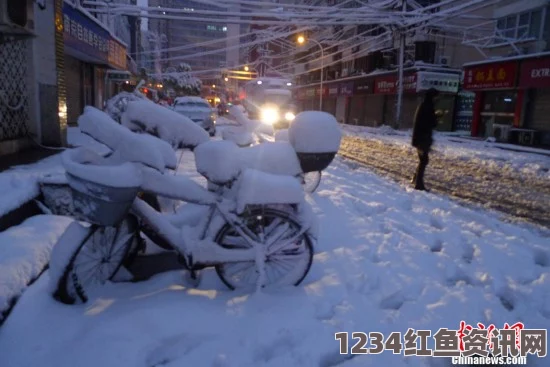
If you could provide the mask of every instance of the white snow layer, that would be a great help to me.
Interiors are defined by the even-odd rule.
[[[141,170],[134,164],[129,162],[115,165],[106,165],[106,160],[102,157],[92,151],[85,148],[76,148],[76,149],[65,151],[62,155],[63,165],[67,172],[74,176],[78,177],[85,180],[110,187],[139,187],[142,181]]]
[[[243,213],[247,205],[287,204],[300,204],[304,199],[304,193],[300,182],[297,178],[289,176],[276,175],[253,169],[245,169],[240,177],[238,181],[237,204],[237,212]]]
[[[415,191],[386,180],[354,165],[348,166],[337,159],[324,173],[318,192],[307,198],[320,221],[319,238],[312,268],[302,285],[256,295],[227,290],[212,270],[204,271],[202,284],[197,290],[183,285],[181,272],[165,273],[145,282],[108,284],[84,306],[68,306],[54,302],[47,290],[48,276],[43,277],[27,290],[0,331],[0,364],[4,367],[50,366],[73,367],[78,360],[78,367],[161,366],[214,366],[218,367],[287,366],[344,366],[440,367],[451,365],[448,359],[397,355],[387,351],[377,355],[340,355],[334,332],[377,331],[387,336],[394,331],[405,333],[409,327],[418,330],[459,329],[459,322],[493,324],[498,327],[521,320],[527,328],[550,329],[550,233],[546,230],[502,222],[493,212],[465,208],[441,196]],[[180,171],[201,182],[190,159],[182,162]],[[529,358],[529,367],[547,367],[549,359]],[[430,336],[428,348],[435,347]]]
[[[144,134],[137,134],[132,132],[127,128],[117,123],[105,113],[91,106],[85,107],[84,112],[78,119],[78,124],[82,132],[88,134],[118,153],[122,159],[131,162],[138,162],[162,171],[174,161],[171,160],[165,161],[164,149],[158,149],[159,145],[157,141],[153,141]]]
[[[239,164],[238,156],[240,148],[233,142],[226,139],[222,141],[210,141],[200,145],[194,150],[195,155],[196,169],[200,173],[210,181],[217,184],[223,184],[233,180],[239,175],[241,168]]]
[[[132,130],[139,130],[146,131],[156,136],[169,143],[174,147],[185,148],[193,148],[200,144],[209,140],[209,134],[201,127],[188,118],[172,110],[156,104],[150,101],[133,101],[128,103],[126,110],[121,116],[121,123]]]
[[[18,226],[9,229],[0,233],[0,320],[3,319],[2,312],[7,310],[11,302],[22,294],[30,281],[34,280],[48,264],[52,248],[72,220],[66,217],[43,215],[39,215],[28,219]],[[4,356],[0,356],[1,362]]]
[[[339,150],[342,133],[338,123],[335,117],[329,113],[316,111],[305,111],[296,115],[295,119],[290,125],[288,134],[290,143],[292,144],[297,152],[304,153],[327,153],[336,152]]]
[[[300,163],[293,147],[286,141],[268,142],[245,148],[241,148],[238,152],[238,157],[241,167],[254,169],[272,174],[296,176],[302,173]]]
[[[289,134],[288,129],[281,129],[277,131],[274,136],[276,142],[277,141],[289,141]]]

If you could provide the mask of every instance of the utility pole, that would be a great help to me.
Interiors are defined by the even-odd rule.
[[[404,75],[404,63],[406,40],[406,32],[404,28],[399,29],[400,35],[400,48],[399,53],[398,86],[398,92],[396,110],[396,129],[400,128],[402,121],[402,104],[404,87],[403,83]],[[405,13],[407,4],[406,0],[402,0],[402,9]]]

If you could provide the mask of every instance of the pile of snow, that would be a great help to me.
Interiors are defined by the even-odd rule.
[[[283,175],[296,176],[302,173],[301,166],[295,151],[290,143],[283,141],[278,142],[268,142],[246,148],[241,148],[238,153],[238,158],[240,162],[240,166],[244,168],[249,168],[277,175]]]
[[[137,134],[132,132],[127,128],[117,123],[105,113],[91,106],[86,106],[84,112],[78,119],[78,124],[82,132],[90,135],[117,153],[121,159],[131,162],[138,162],[162,171],[167,167],[176,165],[176,159],[174,151],[167,147],[165,143],[158,139],[142,134]]]
[[[198,145],[209,140],[209,134],[201,127],[188,118],[170,109],[158,105],[150,101],[134,101],[128,103],[126,110],[121,117],[121,123],[125,126],[134,131],[145,131],[154,135],[169,143],[176,148],[188,148],[193,149]]]
[[[241,105],[234,105],[229,108],[229,115],[233,117],[237,122],[243,126],[247,126],[249,124],[249,120],[245,113],[245,108]]]
[[[3,312],[7,311],[11,305],[24,291],[29,283],[38,277],[50,260],[50,254],[55,244],[72,221],[73,220],[67,217],[39,215],[30,218],[17,226],[0,233],[0,322],[4,321]]]
[[[105,112],[110,115],[110,117],[117,121],[118,121],[121,115],[125,109],[129,101],[139,101],[148,99],[140,93],[121,92],[106,101]]]
[[[85,148],[77,148],[77,149],[65,151],[62,155],[63,165],[67,172],[84,180],[111,187],[123,188],[124,187],[140,187],[142,180],[140,169],[133,164],[128,162],[120,164],[108,165],[109,161],[96,153]]]
[[[255,138],[253,134],[240,126],[238,127],[229,127],[222,130],[222,139],[225,140],[231,141],[238,145],[238,146],[243,147],[249,146],[255,143]]]
[[[297,152],[302,153],[327,153],[338,152],[342,134],[338,123],[335,117],[329,113],[316,111],[305,111],[298,114],[295,118],[289,129],[288,134],[290,142]]]
[[[299,180],[293,177],[289,176],[276,175],[253,169],[245,169],[240,177],[238,181],[237,204],[237,212],[243,213],[247,205],[291,204],[299,204],[303,202],[304,198],[303,189]]]
[[[216,184],[223,184],[231,181],[237,177],[241,170],[239,163],[238,156],[240,148],[232,141],[222,140],[224,141],[209,141],[198,146],[195,150],[195,162],[197,171],[210,181]]]

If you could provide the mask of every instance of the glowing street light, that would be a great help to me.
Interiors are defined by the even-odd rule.
[[[244,70],[248,72],[249,71],[249,67],[247,65],[246,67],[245,65]]]
[[[213,83],[212,88],[215,88],[217,86],[214,84]]]
[[[321,59],[320,80],[320,89],[319,106],[319,110],[322,111],[322,105],[323,79],[324,57],[324,51],[322,46],[319,42],[311,38],[307,40],[313,42],[319,46],[321,51]],[[306,39],[304,36],[299,36],[297,39],[297,44],[302,45],[306,43]]]
[[[227,82],[229,79],[226,77],[223,79]]]

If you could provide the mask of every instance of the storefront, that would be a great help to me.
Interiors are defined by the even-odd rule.
[[[86,105],[102,108],[105,97],[109,97],[120,89],[117,84],[106,82],[105,69],[112,69],[125,70],[127,65],[126,56],[126,47],[123,43],[116,39],[102,26],[94,19],[69,3],[64,2],[63,7],[64,26],[65,66],[67,93],[67,118],[69,124],[76,124],[77,119]]]
[[[367,105],[366,96],[368,93],[372,93],[372,80],[364,79],[359,79],[354,81],[353,88],[353,92],[351,97],[349,106],[347,114],[347,120],[349,124],[366,126],[367,124],[365,119],[365,115],[367,110]]]
[[[516,90],[516,83],[518,72],[518,62],[514,61],[466,66],[464,76],[464,89],[476,93],[474,103],[472,125],[472,136],[483,137],[493,137],[507,142],[510,129],[519,126],[523,102],[523,92]]]
[[[525,99],[525,109],[523,114],[524,118],[523,130],[532,130],[536,131],[536,136],[532,136],[528,131],[518,131],[517,143],[529,144],[531,139],[537,139],[531,143],[538,143],[546,146],[550,146],[550,56],[546,56],[525,60],[521,62],[520,73],[518,85],[519,92],[524,91]]]
[[[335,116],[337,120],[342,123],[348,123],[347,118],[347,111],[350,99],[353,94],[354,82],[345,82],[339,84],[339,90],[337,99],[336,110]]]
[[[374,94],[380,98],[383,97],[383,103],[379,103],[383,108],[382,119],[384,125],[395,126],[397,105],[398,98],[397,98],[399,82],[396,74],[378,76],[374,81]],[[416,91],[417,85],[417,77],[416,73],[405,73],[404,77],[402,107],[403,124],[399,128],[411,128],[413,124],[414,113],[417,107],[418,103]]]
[[[327,97],[323,99],[323,111],[324,111],[333,115],[336,115],[336,110],[339,88],[338,84],[334,84],[327,85],[326,90],[327,88]]]
[[[440,93],[434,106],[438,117],[438,123],[437,130],[442,131],[454,131],[455,111],[455,104],[460,82],[460,73],[445,73],[422,71],[418,71],[417,76],[416,91],[421,94],[429,89],[433,88],[439,91]],[[417,105],[421,101],[417,100]]]

